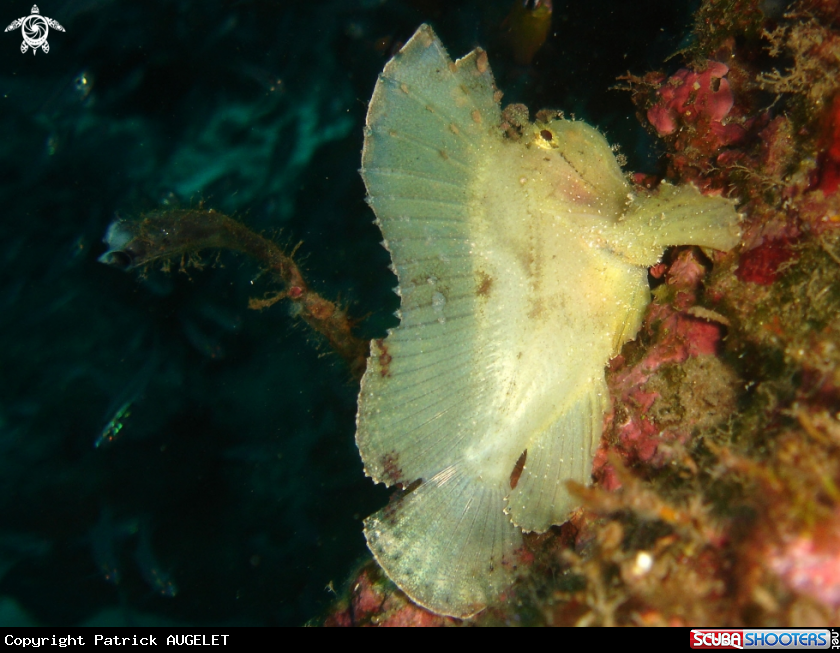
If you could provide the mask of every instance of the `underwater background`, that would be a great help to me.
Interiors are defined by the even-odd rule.
[[[0,494],[0,625],[147,624],[295,625],[319,618],[367,555],[360,521],[386,503],[388,492],[365,478],[354,441],[357,386],[343,364],[279,303],[264,311],[248,310],[248,299],[271,291],[259,265],[233,253],[206,253],[202,267],[124,273],[97,262],[109,223],[155,209],[204,205],[232,215],[291,250],[315,290],[348,306],[364,337],[381,337],[395,322],[394,279],[358,173],[366,105],[383,64],[422,22],[430,22],[454,59],[482,45],[506,101],[562,109],[601,128],[628,158],[628,170],[656,174],[660,147],[636,119],[630,94],[613,89],[620,74],[649,71],[685,44],[699,2],[555,2],[549,37],[529,65],[517,64],[503,36],[512,1],[340,0],[316,2],[54,0],[38,7],[67,31],[49,31],[49,52],[20,52],[20,29],[0,38]],[[31,13],[28,2],[2,1],[4,25]]]

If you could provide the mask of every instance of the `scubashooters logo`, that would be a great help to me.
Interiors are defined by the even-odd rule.
[[[828,629],[807,629],[797,628],[790,629],[692,629],[690,633],[690,648],[697,649],[826,649],[831,647],[833,639],[832,634]]]
[[[33,5],[30,15],[19,18],[13,21],[4,31],[7,32],[20,28],[23,38],[21,45],[21,52],[25,53],[31,48],[34,55],[40,47],[45,53],[49,53],[49,45],[47,39],[50,27],[58,31],[65,32],[65,30],[58,22],[53,19],[42,16],[37,5]]]

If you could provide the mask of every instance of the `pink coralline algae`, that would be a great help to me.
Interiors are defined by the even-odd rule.
[[[725,64],[711,60],[705,70],[699,73],[686,69],[681,69],[657,89],[657,102],[647,110],[647,118],[661,136],[671,135],[677,131],[681,123],[695,125],[703,121],[707,121],[711,130],[721,143],[731,143],[736,141],[743,135],[743,129],[737,124],[723,124],[723,120],[729,115],[734,105],[734,96],[726,76],[730,70]]]
[[[820,143],[819,166],[819,177],[817,186],[826,196],[834,194],[840,184],[840,94],[837,94],[826,115],[822,139]]]
[[[836,535],[827,542],[817,542],[811,537],[797,537],[774,555],[769,556],[770,568],[781,577],[792,590],[812,597],[825,604],[835,608],[840,607],[840,539]]]
[[[759,246],[744,252],[740,259],[735,275],[742,281],[763,285],[769,285],[776,281],[779,271],[783,265],[788,262],[795,256],[795,252],[789,239],[782,238],[765,242]]]
[[[609,377],[611,391],[619,398],[625,411],[622,421],[614,423],[617,444],[627,463],[640,462],[653,462],[659,446],[663,441],[661,427],[649,418],[649,413],[654,403],[660,396],[659,392],[650,388],[647,382],[665,365],[678,365],[693,357],[716,354],[722,336],[721,325],[675,310],[670,305],[654,305],[651,310],[648,324],[655,323],[662,336],[648,351],[646,356],[632,367],[622,369]],[[596,476],[606,462],[607,449],[603,448],[596,456],[594,467]],[[607,489],[613,489],[606,475],[603,480]],[[623,365],[623,361],[620,357],[613,362],[616,367]]]
[[[650,418],[651,408],[660,395],[656,386],[648,383],[665,365],[681,365],[691,357],[717,355],[722,335],[722,324],[693,315],[689,310],[696,304],[698,290],[706,271],[695,249],[687,249],[680,252],[670,265],[661,263],[654,272],[654,276],[665,276],[667,293],[672,299],[670,303],[658,302],[651,304],[642,329],[652,341],[642,359],[628,366],[621,355],[612,361],[608,377],[611,393],[622,406],[620,419],[614,419],[612,427],[617,438],[617,447],[627,465],[638,461],[655,464],[657,450],[663,441],[662,428]],[[600,486],[615,490],[616,483],[606,463],[608,451],[603,446],[596,456],[594,467],[596,477],[600,476]]]
[[[456,623],[453,619],[436,615],[410,602],[402,592],[395,591],[390,582],[384,578],[381,571],[372,564],[367,564],[357,575],[351,586],[347,603],[335,610],[326,618],[324,625],[328,627],[368,626],[391,627],[437,627]]]

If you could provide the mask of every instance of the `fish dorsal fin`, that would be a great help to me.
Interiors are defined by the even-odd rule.
[[[362,173],[399,280],[401,326],[374,343],[360,394],[357,441],[368,474],[380,483],[409,485],[421,478],[420,487],[366,520],[365,531],[370,549],[384,570],[413,600],[441,614],[465,618],[481,610],[513,581],[522,536],[504,512],[504,498],[509,488],[502,482],[481,483],[464,455],[478,435],[492,432],[492,411],[481,410],[486,388],[477,368],[492,358],[490,329],[480,327],[480,310],[493,282],[475,265],[473,250],[483,208],[476,192],[488,146],[499,139],[500,108],[485,52],[477,50],[453,64],[431,28],[423,25],[379,77],[368,114]]]
[[[481,139],[489,130],[498,128],[501,115],[492,74],[485,51],[478,49],[453,64],[442,44],[428,25],[423,25],[385,67],[376,84],[369,107],[366,125],[366,137],[362,157],[362,175],[368,186],[369,195],[375,197],[381,185],[392,191],[392,180],[378,178],[391,172],[415,176],[414,182],[424,179],[453,183],[463,182],[470,177],[470,166],[479,154]]]
[[[376,85],[368,113],[362,175],[399,280],[401,325],[384,341],[375,341],[361,396],[357,440],[369,475],[379,482],[392,483],[431,477],[451,462],[452,446],[441,446],[441,440],[458,440],[459,427],[448,420],[453,401],[462,408],[480,389],[467,382],[468,362],[476,356],[477,275],[472,258],[477,217],[482,210],[474,191],[488,142],[497,140],[500,111],[486,54],[478,49],[453,64],[432,29],[424,24],[385,68]],[[400,415],[379,409],[381,400],[403,402],[405,410]],[[441,375],[450,375],[451,383],[464,390],[459,398],[440,386]],[[400,474],[395,474],[394,456],[400,456]]]

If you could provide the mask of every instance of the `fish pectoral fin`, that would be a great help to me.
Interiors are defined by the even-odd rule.
[[[735,208],[735,201],[719,196],[704,196],[692,185],[674,186],[663,181],[655,193],[648,196],[639,196],[625,215],[604,234],[611,248],[632,263],[647,266],[653,265],[659,261],[666,247],[678,245],[693,245],[726,251],[738,245],[741,234],[740,225],[741,219]]]
[[[587,389],[582,392],[552,424],[538,434],[529,442],[525,464],[514,489],[510,493],[508,499],[508,510],[513,524],[527,532],[546,532],[551,526],[565,522],[570,512],[580,504],[579,500],[571,496],[566,486],[566,481],[572,480],[582,484],[589,484],[593,457],[601,437],[603,417],[608,401],[608,390],[602,377],[594,380]]]

